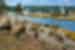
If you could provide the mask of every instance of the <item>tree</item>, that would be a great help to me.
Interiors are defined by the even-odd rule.
[[[66,8],[65,16],[67,16],[69,14],[69,10],[67,9]]]
[[[20,4],[19,3],[16,7],[16,13],[21,14],[22,14],[22,9]]]
[[[5,4],[4,0],[0,0],[0,15],[1,15],[5,12],[6,8],[6,4]]]
[[[49,7],[45,6],[43,7],[42,7],[39,9],[43,12],[49,13]]]
[[[56,6],[55,8],[54,6],[54,12],[52,14],[53,18],[57,18],[61,15],[60,8]]]

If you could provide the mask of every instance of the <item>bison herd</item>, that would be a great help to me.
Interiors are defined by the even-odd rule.
[[[13,22],[11,21],[12,20],[6,17],[3,16],[3,17],[0,17],[0,32],[4,32],[5,31],[9,32],[7,34],[12,36],[15,36],[18,39],[21,37],[21,35],[29,35],[29,36],[33,36],[36,39],[40,40],[40,41],[45,41],[46,43],[50,43],[50,45],[56,45],[57,46],[60,45],[59,47],[63,47],[63,44],[64,44],[64,36],[63,35],[65,34],[63,33],[62,29],[58,29],[55,31],[51,29],[40,25],[40,27],[37,26],[37,27],[34,27],[34,29],[32,28],[33,26],[32,26],[32,23],[30,23],[31,21],[27,23],[27,22],[25,22],[23,21],[21,22],[21,21],[16,21],[16,22]],[[37,27],[38,27],[38,28]]]

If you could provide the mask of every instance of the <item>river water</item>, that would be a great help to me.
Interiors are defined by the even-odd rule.
[[[33,18],[30,16],[23,16],[17,15],[17,19],[22,20],[30,20],[34,23],[43,24],[47,24],[54,25],[55,24],[60,25],[58,26],[66,30],[75,31],[75,21],[71,21],[63,20],[59,21],[61,20],[57,20],[50,18]],[[15,18],[15,14],[11,13],[9,13],[9,15],[13,15],[11,16]]]
[[[75,31],[75,21],[71,21],[61,20],[63,21],[53,19],[49,18],[51,19],[47,18],[49,19],[45,18],[47,19],[34,18],[33,17],[32,22],[37,23],[45,24],[56,25],[54,24],[60,25],[58,26],[66,30],[68,30]]]

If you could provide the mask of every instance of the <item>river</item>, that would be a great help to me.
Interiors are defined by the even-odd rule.
[[[20,20],[32,20],[33,23],[44,24],[48,24],[53,25],[55,24],[60,25],[58,26],[66,30],[74,31],[75,33],[75,21],[71,21],[63,20],[58,20],[50,18],[33,18],[30,16],[19,16],[18,14],[17,18]],[[12,13],[9,13],[9,15],[16,16]]]

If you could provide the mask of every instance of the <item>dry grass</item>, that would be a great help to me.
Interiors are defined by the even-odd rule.
[[[64,34],[65,36],[69,35],[69,39],[70,38],[74,40],[75,40],[75,32],[70,31],[68,30],[64,30]]]
[[[40,41],[35,39],[35,38],[28,36],[25,37],[24,40],[20,39],[21,40],[17,40],[15,36],[10,36],[5,34],[7,33],[3,34],[1,34],[0,37],[0,50],[45,50],[49,49],[50,50],[49,46],[50,47],[51,46],[46,45],[48,44],[44,42],[40,42]],[[52,50],[52,49],[51,48],[51,50]]]
[[[49,47],[52,47],[47,45],[48,43],[43,42],[45,43],[39,41],[32,37],[28,36],[25,37],[24,40],[17,40],[15,36],[11,36],[7,35],[8,33],[9,32],[6,33],[7,32],[1,33],[0,34],[0,50],[47,50],[47,49],[51,50],[49,49],[54,50],[55,48],[54,46],[52,49]],[[68,34],[66,33],[70,33],[74,34],[74,33],[66,31],[64,31],[66,36]],[[60,50],[62,48],[58,49],[57,47],[57,50]],[[24,36],[24,35],[23,34],[23,36]],[[73,37],[74,37],[74,36],[73,35]]]
[[[75,17],[67,17],[69,18],[65,18],[64,20],[75,21]]]
[[[9,50],[10,48],[9,47],[17,46],[16,45],[16,41],[14,37],[11,37],[7,35],[1,34],[0,37],[0,50]]]
[[[30,50],[28,49],[33,50],[40,50],[40,45],[39,47],[40,43],[32,38],[30,38],[26,37],[24,40],[24,41],[17,40],[16,37],[6,35],[2,34],[4,35],[0,35],[0,50]],[[27,40],[27,38],[28,38],[28,39]]]

